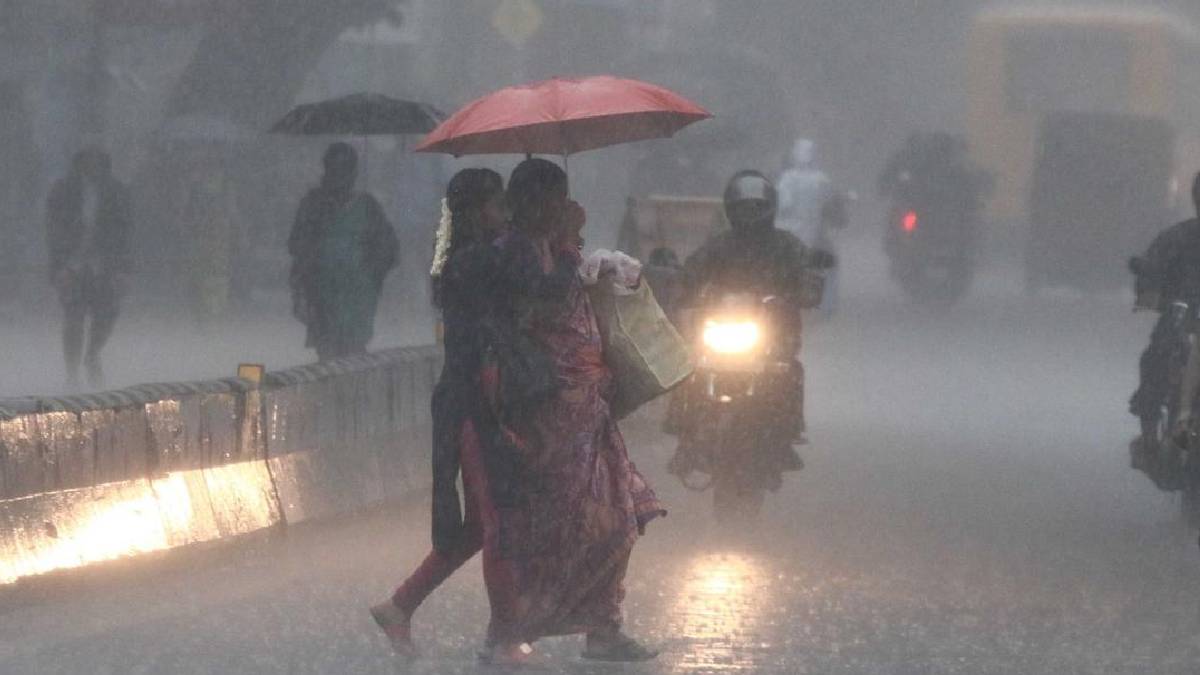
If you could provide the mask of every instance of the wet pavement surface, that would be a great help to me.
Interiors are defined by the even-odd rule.
[[[803,450],[808,468],[789,478],[754,527],[721,530],[713,522],[708,495],[688,493],[663,474],[672,440],[658,433],[653,410],[638,415],[625,426],[632,452],[672,511],[637,547],[628,580],[628,631],[663,650],[657,662],[634,666],[594,665],[578,659],[578,637],[540,642],[550,673],[1192,673],[1200,669],[1200,548],[1178,521],[1178,505],[1128,468],[1126,445],[1136,426],[1124,410],[1151,318],[1130,316],[1126,298],[1050,294],[1031,301],[1016,293],[984,289],[950,314],[914,313],[888,293],[845,303],[838,318],[812,326],[806,345],[811,446]],[[258,541],[193,562],[0,597],[0,669],[1,673],[490,673],[474,660],[488,614],[478,562],[473,561],[430,598],[417,614],[414,631],[423,657],[409,665],[395,662],[364,608],[388,594],[428,549],[428,516],[422,501]]]

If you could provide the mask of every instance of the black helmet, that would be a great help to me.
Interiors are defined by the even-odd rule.
[[[777,191],[773,183],[760,172],[751,170],[737,172],[730,180],[724,192],[724,206],[726,215],[733,229],[738,232],[755,231],[773,227],[778,203]]]

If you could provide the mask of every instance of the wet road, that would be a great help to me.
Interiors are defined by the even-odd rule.
[[[685,492],[661,474],[672,447],[648,415],[634,419],[626,428],[635,457],[655,482],[673,514],[655,525],[634,554],[626,609],[630,631],[665,650],[654,664],[625,668],[588,665],[578,659],[578,639],[547,640],[542,646],[556,672],[967,673],[1193,673],[1200,665],[1200,549],[1176,520],[1177,505],[1127,468],[1126,443],[1135,429],[1124,402],[1135,381],[1135,358],[1149,330],[1149,317],[1131,317],[1126,299],[1048,295],[1032,301],[986,277],[970,302],[946,316],[915,314],[886,291],[848,299],[838,319],[813,328],[806,344],[812,446],[804,450],[808,467],[771,498],[760,526],[745,532],[721,532],[713,526],[705,496]],[[404,669],[393,662],[364,609],[389,591],[426,551],[427,515],[418,504],[302,531],[203,560],[13,598],[0,596],[0,673],[468,673],[482,670],[473,660],[487,617],[478,563],[473,562],[430,599],[417,615],[415,633],[425,657]]]

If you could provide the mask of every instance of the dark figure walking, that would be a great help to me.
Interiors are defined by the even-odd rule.
[[[497,378],[492,360],[497,341],[508,338],[516,327],[500,291],[502,253],[493,243],[508,223],[503,183],[500,175],[488,169],[472,168],[459,171],[448,184],[432,274],[435,301],[442,313],[445,329],[445,359],[442,373],[433,395],[431,406],[434,424],[432,521],[434,550],[390,598],[370,610],[399,653],[413,653],[410,627],[413,614],[429,594],[476,553],[484,551],[484,576],[492,609],[491,636],[508,620],[514,600],[511,565],[499,554],[499,508],[512,505],[511,453],[501,441],[499,423],[493,401],[486,393]],[[514,653],[520,646],[489,640],[491,657]],[[559,273],[564,288],[575,267],[569,264]],[[465,503],[460,505],[457,481],[461,475]]]
[[[622,632],[622,607],[627,566],[634,546],[650,521],[667,513],[631,459],[609,404],[615,377],[606,362],[595,312],[578,274],[567,275],[565,288],[555,271],[577,264],[586,214],[568,195],[568,177],[561,167],[543,159],[527,159],[513,170],[507,192],[514,219],[511,231],[497,242],[504,254],[501,287],[517,313],[519,332],[549,358],[555,386],[552,396],[534,406],[515,406],[503,395],[514,371],[500,358],[501,409],[507,436],[516,450],[520,501],[500,513],[502,553],[513,569],[517,601],[506,623],[493,634],[502,643],[533,642],[541,637],[585,633],[584,658],[607,661],[643,661],[658,654]]]
[[[119,301],[126,284],[126,275],[132,270],[131,255],[132,217],[129,190],[113,176],[109,154],[91,147],[75,155],[70,173],[54,185],[48,198],[46,219],[50,274],[64,308],[63,345],[69,387],[77,386],[81,361],[86,367],[89,384],[96,388],[104,385],[100,353],[112,333],[117,318]],[[91,321],[85,353],[84,348],[85,323],[90,315]]]
[[[321,361],[365,352],[373,333],[375,316],[384,278],[395,265],[398,246],[396,236],[381,207],[372,195],[354,190],[357,177],[357,153],[346,143],[333,143],[326,151],[323,158],[324,172],[320,185],[310,191],[301,201],[289,240],[289,251],[294,259],[290,279],[293,292],[295,314],[307,327],[306,346],[315,348]]]

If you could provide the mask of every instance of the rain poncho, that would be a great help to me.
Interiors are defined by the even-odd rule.
[[[826,174],[813,166],[814,144],[806,139],[799,139],[795,144],[792,155],[793,165],[783,173],[778,182],[779,206],[779,226],[797,236],[808,246],[816,246],[821,236],[822,211],[833,192],[832,183]]]

